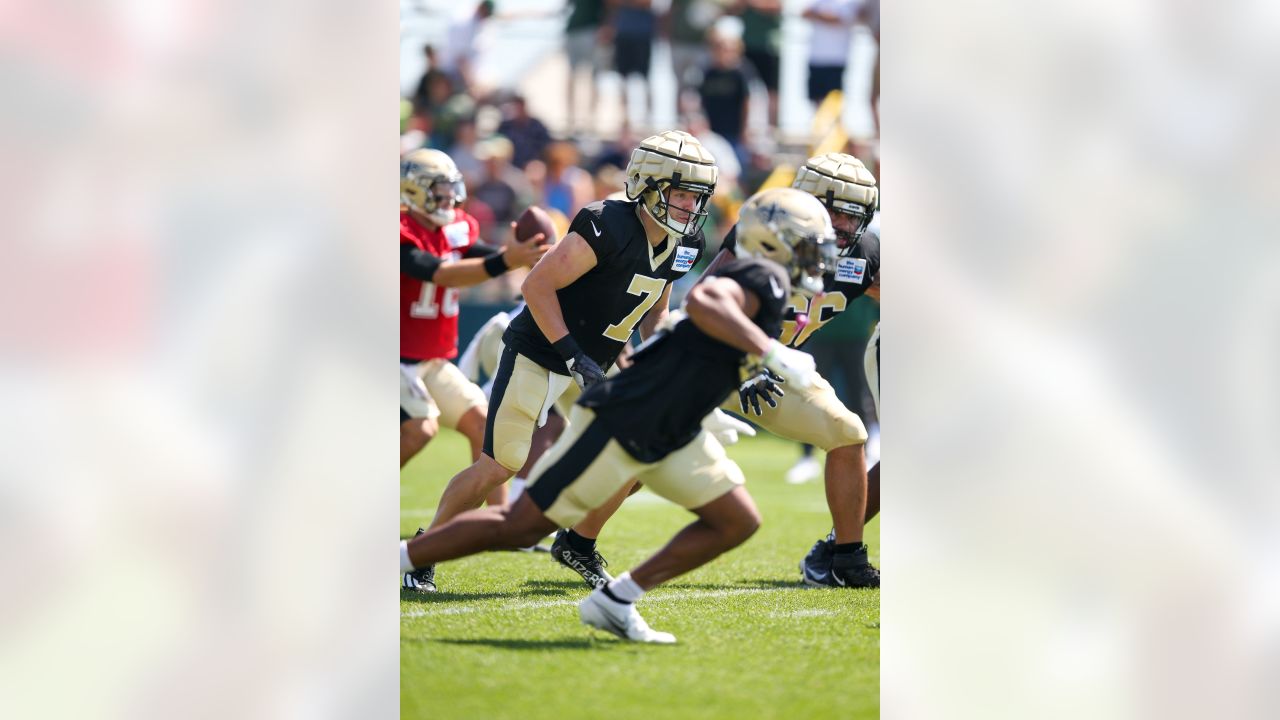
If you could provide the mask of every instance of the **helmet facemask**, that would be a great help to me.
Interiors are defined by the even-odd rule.
[[[434,153],[434,157],[430,156],[425,159],[407,155],[401,162],[401,203],[411,209],[424,215],[434,225],[441,226],[454,221],[454,209],[466,201],[466,189],[461,175],[448,157],[436,151],[418,151],[418,153]]]
[[[852,231],[835,226],[835,241],[839,256],[849,256],[853,255],[862,236],[871,222],[873,215],[873,209],[854,202],[836,199],[832,191],[828,190],[826,196],[821,199],[831,212],[834,225],[837,216],[846,216],[854,219],[854,227]]]
[[[709,215],[708,204],[715,187],[699,183],[683,182],[680,173],[676,171],[670,181],[655,180],[651,177],[645,179],[647,189],[642,196],[642,203],[649,215],[674,239],[695,235],[702,227]],[[670,193],[675,190],[680,190],[694,193],[698,196],[692,210],[670,205]],[[687,216],[682,222],[675,216]]]
[[[827,236],[809,235],[794,243],[792,248],[793,260],[788,265],[791,275],[792,288],[794,292],[810,298],[825,291],[825,277],[835,272],[838,256],[835,236]]]

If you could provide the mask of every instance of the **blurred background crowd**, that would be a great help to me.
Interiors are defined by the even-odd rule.
[[[879,177],[879,0],[488,0],[447,3],[436,0],[404,0],[401,5],[401,153],[427,146],[448,152],[464,175],[468,193],[465,209],[479,220],[484,241],[497,245],[507,240],[509,223],[532,203],[547,208],[562,234],[580,207],[623,190],[624,168],[637,141],[660,130],[682,129],[696,136],[716,159],[721,173],[707,226],[704,265],[714,256],[745,198],[763,187],[789,185],[796,169],[810,155],[840,150],[858,156]],[[862,382],[862,350],[880,311],[874,302],[864,297],[807,345],[843,400],[874,425],[872,405]],[[494,311],[510,309],[524,273],[516,272],[463,291],[460,330],[463,344]],[[680,302],[697,272],[673,290],[673,304]]]

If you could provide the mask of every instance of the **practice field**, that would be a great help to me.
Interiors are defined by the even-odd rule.
[[[576,603],[589,593],[583,581],[543,553],[492,552],[441,565],[437,572],[440,594],[401,593],[401,718],[625,719],[710,718],[876,718],[879,714],[879,590],[806,589],[799,581],[798,561],[831,527],[820,480],[792,487],[781,480],[800,449],[763,433],[728,449],[745,471],[748,487],[765,518],[761,530],[742,547],[646,595],[637,606],[652,627],[676,634],[677,646],[637,646],[579,624]],[[598,545],[615,575],[647,557],[694,516],[648,492],[633,495],[605,529]],[[446,429],[402,473],[401,537],[428,523],[444,483],[468,458],[464,439]],[[873,560],[879,566],[879,519],[866,532]]]

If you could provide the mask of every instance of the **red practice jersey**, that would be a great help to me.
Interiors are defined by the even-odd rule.
[[[420,360],[451,359],[458,355],[458,289],[441,287],[401,273],[400,309],[401,357]],[[479,225],[476,219],[460,209],[455,209],[454,222],[434,230],[421,225],[406,212],[400,213],[400,241],[437,256],[445,263],[460,260],[463,253],[477,241],[479,234]]]

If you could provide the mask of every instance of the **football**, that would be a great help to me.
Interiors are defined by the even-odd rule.
[[[544,242],[553,243],[557,241],[557,232],[555,226],[547,212],[535,205],[531,205],[517,218],[515,228],[515,238],[517,242],[526,242],[538,233],[542,233],[546,236]]]

